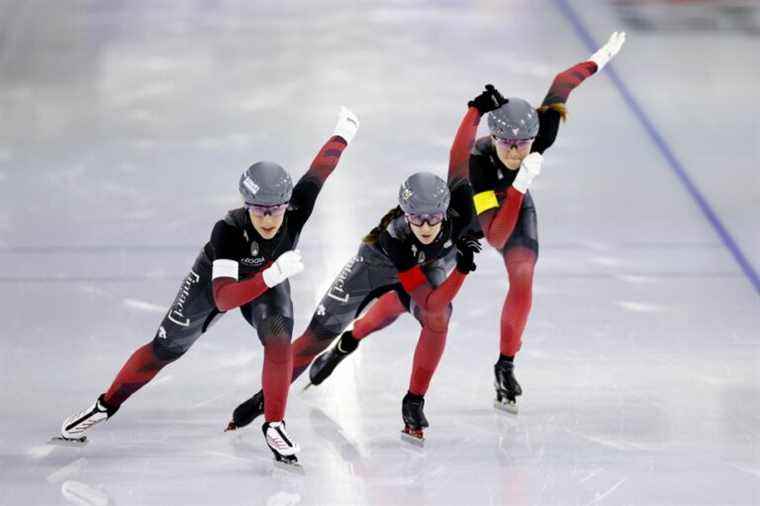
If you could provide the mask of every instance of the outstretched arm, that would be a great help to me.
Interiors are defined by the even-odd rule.
[[[560,121],[566,119],[566,103],[572,90],[579,86],[583,81],[595,73],[603,69],[606,64],[619,52],[625,40],[625,32],[614,32],[606,44],[586,60],[558,74],[555,78],[547,94],[538,110],[540,122],[540,130],[533,145],[532,150],[542,154],[552,145],[556,138]]]
[[[333,134],[327,142],[322,147],[313,160],[307,172],[302,176],[301,180],[307,179],[318,182],[321,185],[330,175],[337,166],[341,155],[343,151],[354,137],[359,125],[358,117],[345,107],[341,107],[338,116],[338,121]]]
[[[543,101],[542,107],[547,107],[557,104],[564,104],[568,100],[570,93],[586,79],[595,73],[602,70],[606,65],[620,50],[626,38],[625,32],[614,32],[609,39],[607,43],[585,61],[578,64],[558,74],[555,78],[549,91]]]
[[[291,206],[294,210],[291,225],[295,227],[303,226],[312,213],[317,198],[324,183],[337,166],[343,152],[353,138],[359,126],[358,118],[347,108],[341,107],[338,117],[338,121],[333,134],[316,155],[308,170],[300,179],[293,189],[293,194],[291,198]]]

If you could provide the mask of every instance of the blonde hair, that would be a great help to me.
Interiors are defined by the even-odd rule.
[[[549,110],[554,110],[559,114],[562,121],[566,121],[567,117],[567,109],[565,104],[561,102],[551,104],[543,105],[536,110],[539,112],[545,112]]]

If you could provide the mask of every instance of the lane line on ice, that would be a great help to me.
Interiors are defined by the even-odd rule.
[[[760,277],[725,226],[691,178],[682,164],[676,157],[672,149],[649,117],[645,112],[621,78],[610,64],[604,68],[625,102],[644,128],[667,162],[668,166],[696,203],[723,243],[732,255],[745,275],[753,286],[758,295],[760,295]],[[600,47],[596,42],[588,29],[582,21],[579,15],[570,4],[569,0],[552,0],[573,27],[577,35],[591,53],[595,52]]]

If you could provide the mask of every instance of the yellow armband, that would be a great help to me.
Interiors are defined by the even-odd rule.
[[[494,208],[498,208],[499,204],[495,192],[492,190],[486,191],[476,194],[473,198],[476,212],[478,215],[490,209]]]

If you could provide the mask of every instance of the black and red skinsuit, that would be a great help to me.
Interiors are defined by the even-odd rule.
[[[409,391],[417,395],[425,395],[443,352],[454,298],[467,276],[453,267],[456,262],[456,241],[466,233],[477,229],[472,201],[472,191],[467,178],[469,155],[480,118],[478,110],[473,107],[466,113],[451,149],[448,182],[451,198],[447,216],[438,235],[431,244],[424,245],[418,241],[400,210],[392,210],[375,230],[362,243],[357,253],[344,267],[320,302],[305,332],[293,342],[293,382],[306,369],[315,357],[326,349],[330,344],[373,300],[377,299],[364,316],[355,322],[353,332],[355,338],[360,339],[390,324],[401,314],[411,312],[422,326],[414,356]]]
[[[475,208],[482,231],[488,242],[501,253],[509,277],[509,290],[502,309],[501,324],[500,354],[513,359],[521,347],[521,338],[531,308],[533,275],[538,253],[537,219],[534,203],[529,191],[523,195],[512,186],[518,170],[510,170],[500,161],[490,136],[477,139],[470,158],[470,178],[474,194]],[[539,121],[539,130],[530,151],[543,154],[555,141],[563,112],[560,106],[566,103],[571,91],[598,69],[594,62],[588,61],[576,65],[558,74],[538,111]]]
[[[151,380],[163,367],[182,356],[220,315],[239,306],[244,319],[255,328],[264,348],[262,383],[266,396],[265,413],[266,421],[280,421],[284,417],[292,368],[291,340],[293,327],[293,310],[288,280],[270,289],[264,282],[262,271],[283,253],[296,247],[302,229],[312,212],[322,185],[337,165],[340,157],[347,144],[343,138],[333,135],[321,149],[306,172],[294,187],[291,199],[280,228],[273,238],[264,240],[255,229],[245,208],[232,210],[214,226],[210,240],[201,251],[152,341],[137,349],[124,365],[102,399],[112,413],[136,391]]]

